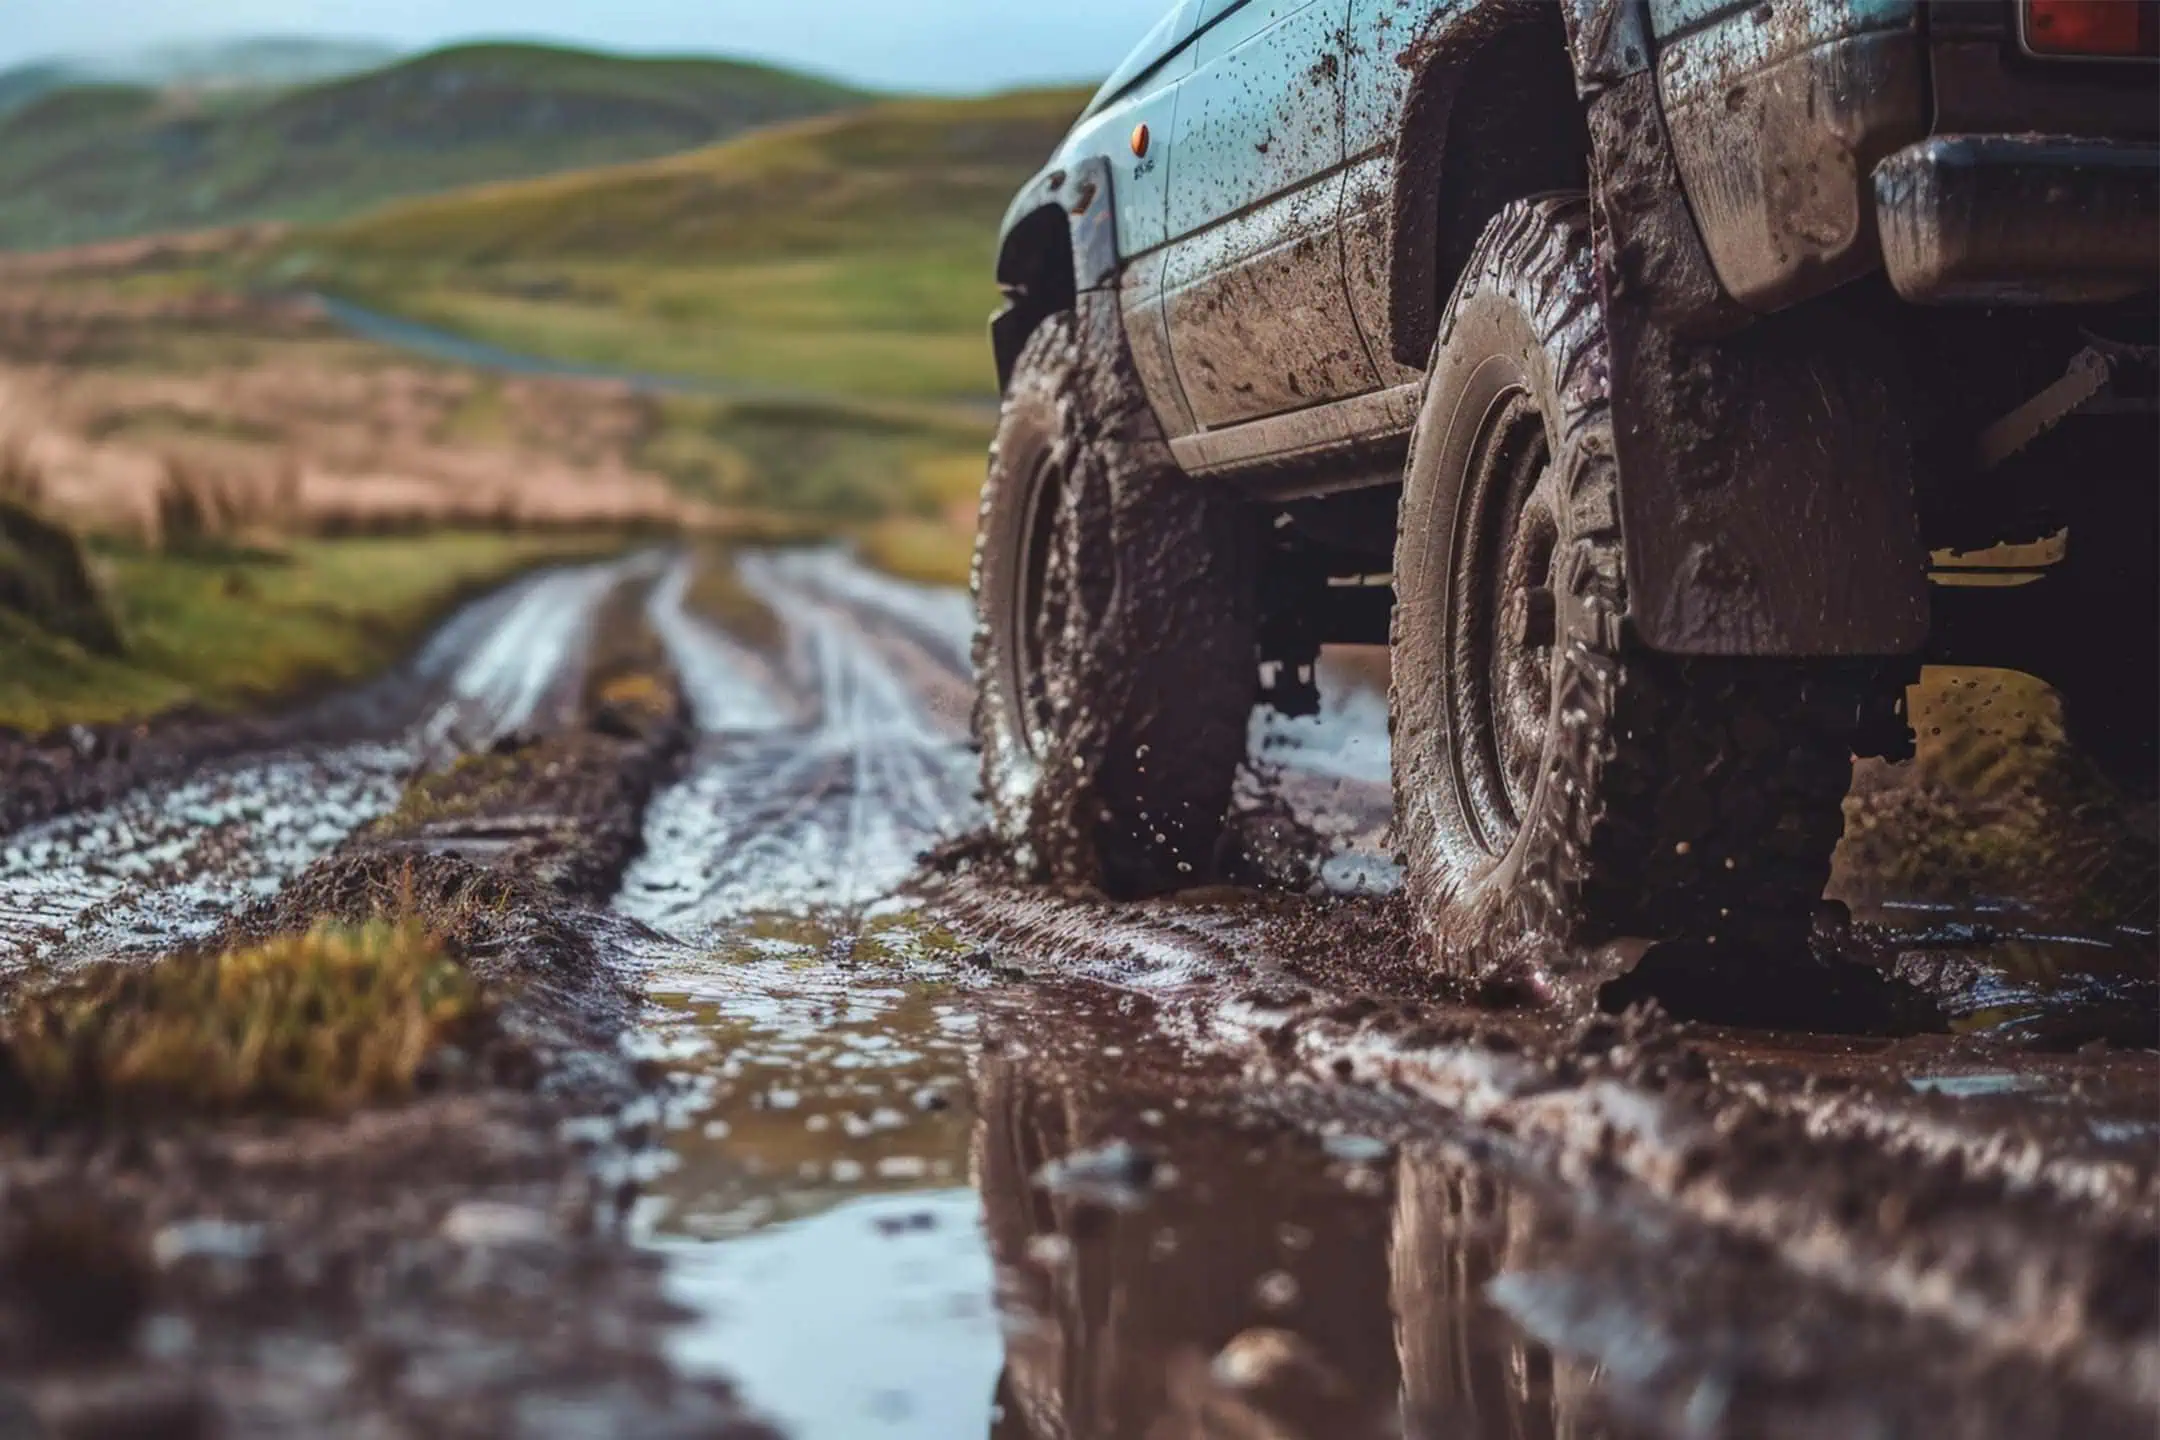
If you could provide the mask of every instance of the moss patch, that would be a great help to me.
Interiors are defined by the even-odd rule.
[[[353,928],[333,924],[212,953],[175,955],[151,965],[105,965],[20,999],[0,1031],[11,1087],[32,1111],[66,1115],[248,1112],[338,1113],[408,1095],[425,1063],[440,1047],[472,1035],[489,1010],[481,989],[439,938],[414,922],[377,919]]]

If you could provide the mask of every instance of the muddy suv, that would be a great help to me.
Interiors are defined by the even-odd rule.
[[[1214,874],[1254,705],[1310,713],[1322,644],[1390,644],[1397,832],[1413,904],[1439,969],[1552,998],[1603,982],[1654,941],[1725,947],[1791,942],[1820,902],[1854,755],[1909,755],[1904,697],[1922,662],[2024,668],[2056,685],[2077,739],[2127,786],[2153,788],[2156,674],[2155,288],[2160,288],[2160,12],[2150,0],[1182,0],[1118,70],[1007,217],[997,275],[1009,302],[992,327],[1005,404],[981,513],[978,730],[990,803],[1016,859],[1043,878],[1148,894]]]

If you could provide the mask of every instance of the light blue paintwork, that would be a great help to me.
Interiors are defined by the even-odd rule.
[[[1159,248],[1165,242],[1165,207],[1169,177],[1166,161],[1173,129],[1176,86],[1192,68],[1194,51],[1190,42],[1199,19],[1201,0],[1180,0],[1115,70],[1045,169],[1070,169],[1087,159],[1101,157],[1111,166],[1119,254],[1129,260]],[[1147,124],[1153,140],[1147,156],[1134,155],[1130,140],[1137,126]],[[1005,217],[1009,229],[1034,202],[1024,195]]]
[[[1748,13],[1757,7],[1740,7],[1708,28],[1660,44],[1659,64],[1663,99],[1668,111],[1722,95],[1732,84],[1791,57],[1822,46],[1888,30],[1910,29],[1918,25],[1918,0],[1774,0],[1772,24],[1755,23]]]
[[[1383,259],[1403,115],[1421,43],[1470,17],[1484,0],[1179,0],[1112,76],[1046,169],[1069,177],[1090,159],[1108,165],[1128,322],[1158,338],[1179,395],[1166,407],[1202,430],[1371,392],[1404,379],[1397,349],[1383,330],[1388,291]],[[1575,27],[1592,26],[1602,48],[1587,60],[1605,82],[1656,60],[1667,108],[1725,89],[1801,50],[1917,22],[1917,0],[1662,0],[1570,0]],[[1031,189],[1024,205],[1080,205],[1085,196],[1049,185]],[[1131,141],[1137,125],[1149,128],[1148,153],[1136,156]]]
[[[1911,24],[1916,0],[1808,0],[1809,27],[1829,36],[1861,33]],[[1756,7],[1761,0],[1646,0],[1653,37],[1664,40]],[[1792,0],[1777,0],[1778,8],[1790,8]]]

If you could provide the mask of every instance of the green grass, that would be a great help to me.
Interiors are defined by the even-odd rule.
[[[453,47],[346,79],[285,89],[182,91],[120,85],[69,85],[37,92],[0,118],[0,247],[43,248],[136,234],[267,219],[326,222],[393,198],[678,152],[770,123],[860,104],[861,91],[767,66],[701,58],[632,58],[542,46],[497,44]]]
[[[356,680],[394,663],[452,605],[482,587],[549,559],[592,554],[617,543],[609,538],[452,532],[413,537],[296,541],[279,550],[155,554],[132,549],[95,548],[92,555],[126,646],[118,657],[96,654],[39,626],[19,612],[0,610],[0,725],[37,734],[65,725],[128,722],[191,706],[230,712],[298,695],[311,688]]]
[[[970,469],[978,480],[991,426],[987,415],[948,409],[810,401],[742,401],[673,397],[658,403],[658,421],[638,456],[643,464],[669,477],[687,493],[733,506],[805,513],[840,522],[870,521],[898,511],[934,515],[948,474]]]
[[[945,522],[895,515],[866,528],[859,536],[859,554],[867,564],[890,575],[923,584],[963,587],[970,583],[975,546],[973,534]]]
[[[718,394],[661,398],[638,459],[695,497],[809,517],[857,534],[871,560],[913,578],[962,583],[972,547],[971,509],[992,427],[996,388],[984,323],[999,301],[993,281],[996,229],[1010,198],[1043,162],[1086,99],[1080,91],[1048,90],[966,100],[902,100],[779,126],[693,153],[401,203],[338,225],[298,232],[258,265],[257,278],[320,289],[520,352],[619,370],[706,378]]]
[[[996,228],[1011,197],[1051,151],[1086,97],[1076,91],[1035,91],[981,99],[898,101],[768,129],[691,154],[397,204],[363,218],[293,236],[268,272],[288,283],[305,283],[521,351],[585,363],[861,399],[988,399],[995,389],[983,327],[998,300],[992,277]]]
[[[303,935],[279,937],[214,953],[173,955],[149,965],[108,963],[17,998],[0,1025],[0,1066],[17,1103],[50,1116],[224,1114],[240,1112],[337,1113],[406,1096],[424,1063],[440,1048],[470,1034],[486,1013],[481,989],[440,940],[415,923],[378,920],[353,928],[324,924]]]

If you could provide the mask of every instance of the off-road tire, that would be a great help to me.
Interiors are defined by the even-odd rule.
[[[992,823],[1015,867],[1030,878],[1125,896],[1159,893],[1211,877],[1258,687],[1257,523],[1247,505],[1204,489],[1179,472],[1134,373],[1114,299],[1083,296],[1078,311],[1050,316],[1027,342],[1008,388],[983,494],[974,575],[978,693],[974,722]]]
[[[1851,775],[1851,744],[1870,677],[1841,663],[1682,658],[1649,652],[1630,641],[1606,334],[1586,202],[1569,195],[1512,203],[1491,223],[1445,314],[1406,473],[1397,541],[1392,721],[1397,834],[1416,918],[1444,972],[1538,1000],[1582,1002],[1640,958],[1648,942],[1675,940],[1755,953],[1803,940],[1825,886]],[[1541,587],[1552,599],[1549,623],[1526,628],[1524,596]],[[1511,565],[1548,580],[1505,597],[1500,577]],[[1504,425],[1527,460],[1483,442]],[[1500,711],[1492,697],[1514,698],[1517,722],[1480,723]],[[1518,639],[1500,633],[1512,614]]]

